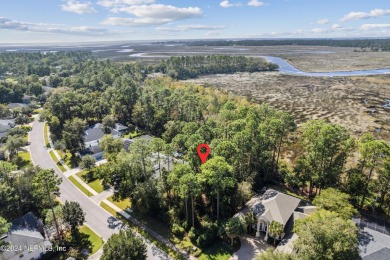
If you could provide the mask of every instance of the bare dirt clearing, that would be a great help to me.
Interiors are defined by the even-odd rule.
[[[335,77],[331,78],[321,77],[310,77],[283,75],[275,72],[267,73],[239,73],[231,75],[220,75],[206,76],[186,81],[208,86],[212,86],[230,91],[235,94],[245,96],[258,103],[266,102],[272,106],[290,113],[294,116],[298,124],[310,119],[322,119],[345,126],[353,135],[358,136],[365,132],[372,132],[380,138],[390,141],[390,109],[384,107],[390,97],[390,75],[362,77]]]

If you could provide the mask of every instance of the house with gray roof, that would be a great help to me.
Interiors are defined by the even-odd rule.
[[[33,213],[30,212],[25,215],[12,221],[12,225],[9,232],[5,235],[3,235],[0,239],[13,246],[16,250],[0,252],[0,259],[4,260],[25,259],[40,259],[48,251],[50,251],[52,244],[49,240],[45,238],[44,227],[42,223]]]
[[[89,154],[96,158],[97,159],[101,159],[103,154],[103,152],[99,144],[100,141],[106,133],[105,134],[104,127],[101,123],[97,123],[88,127],[85,131],[84,139],[85,145],[85,150],[80,152],[81,155],[85,154]],[[115,123],[115,127],[110,130],[110,134],[112,135],[114,139],[120,138],[122,135],[128,131],[128,127],[125,126],[119,123]]]
[[[234,216],[237,217],[243,217],[247,211],[252,211],[255,215],[258,223],[253,226],[256,230],[256,236],[260,237],[261,233],[265,234],[264,239],[266,240],[274,235],[269,233],[269,226],[274,221],[281,223],[284,228],[284,233],[275,239],[281,240],[286,234],[292,234],[293,222],[298,219],[303,218],[314,212],[315,208],[314,206],[308,206],[300,199],[272,189],[268,189],[264,188],[259,194],[253,197],[246,203],[246,207]]]
[[[9,130],[10,130],[15,127],[15,120],[13,119],[1,119],[0,122],[0,140],[6,136]]]
[[[10,110],[11,108],[11,110],[16,108],[20,108],[27,107],[27,105],[23,103],[11,103],[7,105]]]

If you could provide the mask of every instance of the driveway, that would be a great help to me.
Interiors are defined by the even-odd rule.
[[[234,253],[230,258],[230,260],[251,260],[256,259],[257,256],[263,252],[266,251],[269,246],[264,242],[262,238],[257,238],[249,236],[244,236],[246,237],[240,237],[241,246],[239,250]]]
[[[35,119],[32,130],[30,133],[30,150],[32,159],[34,164],[44,169],[54,169],[55,171],[62,180],[60,187],[61,194],[59,199],[63,204],[66,200],[71,201],[75,201],[79,202],[83,210],[86,214],[86,224],[91,228],[106,241],[111,235],[119,232],[119,230],[125,226],[122,222],[115,218],[85,195],[67,179],[61,171],[57,167],[49,155],[45,146],[44,137],[44,123]],[[158,248],[148,240],[144,239],[147,246],[148,255],[148,259],[170,259],[170,257],[164,252]]]
[[[359,243],[360,255],[362,258],[379,251],[382,249],[386,248],[390,248],[390,236],[384,234],[374,230],[365,227],[364,229],[359,231]]]

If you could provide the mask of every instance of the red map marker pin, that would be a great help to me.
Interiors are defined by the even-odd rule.
[[[202,164],[204,164],[205,163],[207,159],[209,154],[210,154],[210,147],[206,144],[200,144],[197,148],[197,152],[201,160]],[[203,148],[207,151],[204,153],[202,153],[201,149]]]

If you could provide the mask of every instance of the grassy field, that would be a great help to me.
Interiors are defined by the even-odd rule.
[[[353,135],[357,137],[366,132],[371,132],[379,138],[390,141],[390,128],[389,109],[384,107],[390,97],[390,75],[384,75],[360,77],[309,77],[285,75],[275,72],[271,73],[239,73],[231,75],[221,75],[207,76],[187,81],[202,84],[200,85],[217,87],[242,96],[246,96],[251,100],[257,103],[267,103],[276,108],[291,113],[298,125],[310,119],[322,119],[331,123],[343,125]]]
[[[87,226],[83,226],[79,229],[81,233],[87,235],[89,240],[92,244],[92,248],[90,248],[91,252],[91,254],[93,254],[98,251],[98,250],[103,244],[101,237],[100,237],[92,230]]]
[[[98,193],[100,193],[104,191],[104,186],[102,185],[102,181],[101,179],[97,179],[91,182],[86,182],[86,180],[84,176],[89,173],[87,171],[84,171],[77,173],[78,178],[79,177],[83,180],[93,189]]]
[[[47,147],[49,143],[48,130],[48,126],[46,122],[44,124],[44,138],[45,144]]]
[[[74,176],[70,176],[69,179],[71,182],[85,194],[89,197],[90,197],[94,195],[86,189],[83,185],[74,178]]]
[[[111,196],[107,199],[111,202],[123,210],[126,210],[127,208],[131,208],[131,203],[130,199],[127,199],[119,201],[115,201],[113,198],[113,196]]]
[[[361,70],[372,69],[381,69],[390,67],[390,52],[373,52],[369,51],[365,52],[357,52],[355,48],[325,47],[314,47],[308,47],[313,50],[321,50],[331,52],[329,53],[302,53],[298,55],[292,52],[288,53],[278,54],[275,55],[287,60],[296,67],[304,71],[316,72],[339,71]]]

